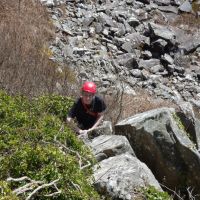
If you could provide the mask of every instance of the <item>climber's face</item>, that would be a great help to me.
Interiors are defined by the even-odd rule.
[[[83,91],[82,90],[82,95],[81,96],[84,104],[88,105],[91,104],[92,100],[94,96],[94,94],[92,93],[87,92]]]

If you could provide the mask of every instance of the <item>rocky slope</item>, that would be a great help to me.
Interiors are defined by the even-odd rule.
[[[42,0],[49,8],[54,23],[56,27],[57,37],[50,49],[56,54],[53,59],[61,64],[66,63],[77,72],[78,76],[81,80],[91,79],[99,84],[103,92],[109,88],[119,86],[122,82],[127,93],[134,93],[134,87],[144,88],[151,93],[164,98],[177,100],[177,94],[180,94],[184,100],[197,99],[200,97],[200,87],[199,83],[200,77],[200,29],[199,9],[200,1],[191,2],[180,0],[165,1],[161,0],[111,0],[86,1],[82,0],[61,0],[63,1]]]

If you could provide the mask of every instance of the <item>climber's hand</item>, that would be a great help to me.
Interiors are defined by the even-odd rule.
[[[88,131],[86,130],[81,130],[80,128],[79,133],[81,135],[87,134]]]

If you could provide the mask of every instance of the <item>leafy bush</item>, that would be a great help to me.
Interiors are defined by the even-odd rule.
[[[14,194],[12,192],[8,185],[8,183],[4,181],[0,181],[0,197],[1,197],[0,199],[3,200],[19,200],[19,198]]]
[[[172,200],[172,199],[169,195],[168,193],[159,191],[154,187],[153,186],[149,186],[149,187],[144,189],[143,192],[143,193],[145,197],[145,199],[150,200]]]
[[[0,182],[0,199],[4,200],[8,199],[10,200],[25,199],[29,197],[42,200],[45,199],[73,200],[84,199],[99,199],[99,197],[89,182],[92,173],[91,166],[87,165],[89,163],[93,164],[94,160],[89,150],[75,135],[67,126],[63,124],[63,119],[72,103],[72,99],[66,97],[51,95],[53,96],[43,96],[30,101],[24,97],[18,96],[12,97],[1,91],[0,94]],[[21,191],[26,188],[25,192]],[[13,194],[11,191],[15,191]]]

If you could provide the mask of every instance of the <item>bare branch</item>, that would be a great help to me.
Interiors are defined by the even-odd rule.
[[[57,195],[61,193],[61,190],[59,190],[56,184],[59,180],[60,179],[57,179],[49,183],[44,183],[44,181],[37,181],[33,180],[26,176],[18,178],[13,178],[11,177],[7,178],[7,181],[19,182],[24,181],[30,181],[30,182],[21,187],[18,188],[13,191],[17,196],[21,194],[25,193],[29,191],[32,191],[28,196],[26,199],[26,200],[30,200],[38,191],[44,188],[46,188],[52,186],[56,189],[56,192],[49,194],[43,196],[51,197]]]
[[[160,183],[159,183],[162,187],[166,187],[165,188],[173,193],[174,193],[174,194],[178,199],[179,200],[184,200],[181,196],[177,194],[177,192],[171,189],[164,185]]]
[[[46,195],[43,196],[47,197],[50,197],[55,196],[61,193],[61,190],[57,190],[59,191]]]
[[[7,178],[7,181],[11,181],[15,182],[26,181],[24,180],[32,181],[29,177],[25,176],[18,178],[13,178],[11,177]]]
[[[44,182],[42,181],[34,181],[32,182],[27,184],[14,190],[13,193],[16,193],[14,194],[18,195],[22,194],[28,191],[30,191],[36,186],[38,186],[38,184],[42,184]]]
[[[61,189],[60,191],[55,183],[54,186],[55,187],[57,191],[53,193],[46,195],[43,196],[50,197],[57,195],[61,193]]]
[[[38,187],[31,193],[29,195],[26,199],[26,200],[30,200],[38,191],[42,189],[50,186],[55,185],[55,183],[59,181],[59,179],[57,179],[47,184],[44,184]]]
[[[61,147],[67,151],[68,151],[74,154],[78,157],[79,161],[77,162],[79,162],[79,166],[81,170],[90,166],[91,166],[91,162],[82,157],[78,152],[69,148],[65,145],[61,143],[61,142],[57,140],[57,135],[54,136],[54,141]],[[81,164],[83,163],[82,160],[86,161],[88,163],[85,165]]]
[[[195,198],[192,193],[194,189],[190,187],[187,188],[188,196],[189,200],[195,200]]]
[[[76,188],[75,189],[79,190],[82,195],[83,193],[79,185],[74,183],[71,181],[72,185]]]

